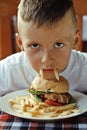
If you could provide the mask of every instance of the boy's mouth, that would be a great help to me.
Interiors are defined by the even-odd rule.
[[[44,74],[45,73],[47,73],[52,72],[50,73],[54,72],[54,69],[43,69]]]
[[[51,70],[51,68],[47,69],[49,68],[45,69],[42,69],[42,75],[44,76],[42,76],[44,79],[51,80],[55,79],[55,75],[53,67]]]

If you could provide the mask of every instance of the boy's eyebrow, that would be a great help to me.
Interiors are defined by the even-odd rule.
[[[25,43],[30,44],[41,44],[38,42],[36,42],[32,40],[27,40],[27,42]]]
[[[60,39],[52,40],[54,41],[49,41],[49,43],[53,43],[60,42],[65,42],[65,41],[70,39],[68,38],[70,37],[66,36]],[[41,42],[39,41],[30,40],[26,43],[29,44],[41,44]]]

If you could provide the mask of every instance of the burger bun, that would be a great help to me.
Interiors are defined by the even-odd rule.
[[[65,93],[69,91],[69,84],[67,80],[62,76],[59,76],[59,81],[55,79],[56,80],[47,80],[42,78],[38,76],[33,80],[33,81],[31,85],[31,89],[32,88],[38,91],[43,91],[47,92],[47,91],[59,93]]]

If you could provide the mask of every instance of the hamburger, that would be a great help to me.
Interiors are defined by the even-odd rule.
[[[59,80],[56,79],[52,80],[47,80],[39,76],[37,76],[33,81],[29,90],[31,98],[33,98],[33,100],[39,104],[41,102],[45,103],[46,104],[50,107],[51,106],[58,107],[58,110],[64,110],[74,108],[76,106],[76,102],[73,98],[71,94],[69,92],[69,84],[67,80],[62,76],[59,76]]]

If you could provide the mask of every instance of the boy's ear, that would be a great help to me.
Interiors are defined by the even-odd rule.
[[[23,46],[22,41],[18,33],[15,34],[17,44],[20,49],[23,50]]]
[[[74,40],[73,49],[80,50],[81,50],[81,34],[80,30],[77,30],[75,35]]]

